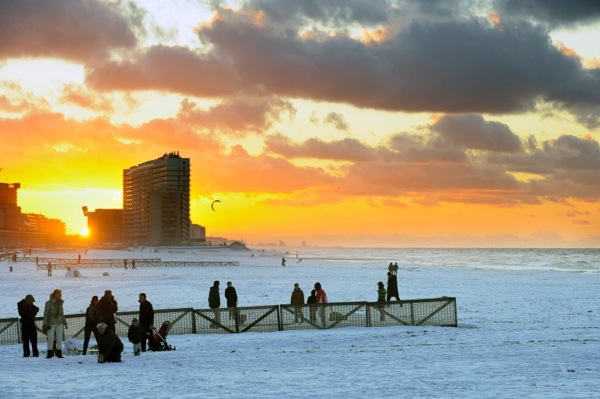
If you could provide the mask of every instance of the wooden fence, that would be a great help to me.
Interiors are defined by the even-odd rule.
[[[191,308],[155,310],[155,326],[159,327],[165,321],[171,321],[170,335],[260,332],[270,332],[292,330],[319,330],[348,327],[419,326],[425,325],[458,327],[457,318],[456,297],[442,297],[441,298],[406,300],[395,302],[389,302],[384,305],[372,302],[351,302],[296,306],[292,305],[280,305],[209,309],[195,309]],[[6,345],[21,343],[20,323],[17,318],[0,319],[0,344]],[[85,314],[66,315],[68,328],[65,332],[65,338],[72,337],[83,340]],[[118,312],[116,316],[117,320],[116,331],[119,336],[126,337],[132,319],[138,316],[138,312]],[[46,342],[46,336],[39,332],[37,342]],[[43,318],[36,318],[36,324],[41,327]]]

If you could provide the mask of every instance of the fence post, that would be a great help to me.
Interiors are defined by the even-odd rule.
[[[372,326],[371,319],[371,307],[367,302],[366,309],[366,327],[370,327]]]
[[[281,305],[277,305],[277,311],[278,329],[279,331],[283,331],[282,318],[282,312]]]

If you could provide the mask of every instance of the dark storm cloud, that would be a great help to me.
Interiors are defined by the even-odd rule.
[[[600,20],[600,1],[596,0],[496,0],[496,5],[500,11],[511,17],[530,17],[553,26],[570,26],[585,23],[594,22]]]
[[[53,57],[84,62],[100,57],[105,57],[111,49],[132,47],[136,46],[135,25],[139,22],[140,10],[129,3],[118,9],[100,1],[92,0],[20,0],[16,1],[0,0],[0,58],[39,57]],[[128,12],[131,18],[122,13]]]

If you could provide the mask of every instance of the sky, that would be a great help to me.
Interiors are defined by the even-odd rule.
[[[20,182],[19,203],[23,211],[65,220],[68,233],[77,234],[87,226],[81,208],[122,208],[122,170],[175,150],[191,161],[191,220],[206,227],[207,234],[258,243],[370,246],[459,246],[600,247],[600,47],[600,3],[593,1],[496,0],[430,1],[297,0],[203,1],[0,0],[0,182]],[[209,206],[214,199],[222,201],[214,212]]]

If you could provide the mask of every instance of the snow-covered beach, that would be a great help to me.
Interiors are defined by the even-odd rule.
[[[32,263],[0,263],[0,318],[16,317],[16,303],[27,294],[33,294],[40,309],[53,288],[62,288],[66,314],[83,313],[91,297],[111,288],[121,311],[136,311],[138,292],[145,292],[156,309],[189,307],[206,309],[208,290],[214,280],[232,281],[238,292],[240,306],[288,304],[294,282],[298,282],[307,296],[315,281],[321,282],[331,302],[376,301],[376,282],[386,280],[387,264],[396,260],[401,267],[398,274],[401,298],[409,299],[452,296],[457,298],[459,328],[423,327],[350,328],[260,333],[197,335],[169,335],[169,342],[177,347],[177,351],[145,354],[135,358],[126,337],[121,337],[126,347],[122,364],[98,364],[94,356],[68,356],[64,359],[23,358],[21,345],[0,346],[4,369],[0,376],[1,397],[18,398],[140,397],[145,398],[301,397],[314,396],[357,398],[368,397],[512,398],[521,397],[594,398],[600,391],[600,310],[597,292],[600,281],[600,250],[358,249],[294,248],[287,255],[279,249],[244,251],[196,249],[161,249],[153,253],[147,248],[142,251],[90,251],[82,257],[128,259],[158,257],[164,260],[239,261],[239,267],[140,267],[136,270],[112,269],[81,269],[82,278],[65,278],[65,270],[56,270],[51,278]],[[78,253],[50,255],[76,258]],[[287,257],[287,267],[281,267],[281,256]]]

